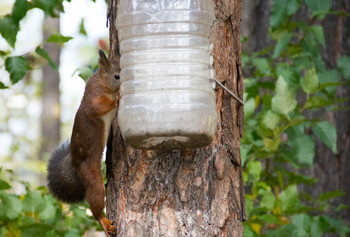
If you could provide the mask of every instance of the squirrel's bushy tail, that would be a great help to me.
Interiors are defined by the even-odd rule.
[[[83,201],[85,198],[85,188],[83,183],[79,175],[76,170],[73,166],[71,160],[70,144],[70,140],[67,140],[56,148],[49,161],[47,171],[48,187],[52,194],[58,199],[64,202],[69,203],[75,203]]]

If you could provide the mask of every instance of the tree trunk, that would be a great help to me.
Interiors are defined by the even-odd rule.
[[[60,141],[60,110],[59,103],[60,105],[59,80],[59,72],[54,69],[47,63],[43,68],[42,96],[42,105],[41,126],[41,130],[42,142],[40,152],[40,158],[43,159],[51,153],[55,148]],[[59,33],[59,18],[55,18],[47,17],[44,22],[44,42],[53,33]],[[54,44],[45,44],[44,48],[56,64],[59,65],[60,53],[60,48],[58,44]]]
[[[265,48],[274,44],[274,43],[269,36],[269,18],[272,4],[273,0],[248,0],[244,1],[243,0],[242,19],[241,25],[242,31],[242,36],[248,37],[247,41],[243,46],[243,51],[249,54],[259,51]]]
[[[107,215],[109,219],[116,222],[117,230],[117,236],[243,236],[243,227],[242,223],[246,218],[245,201],[240,154],[240,138],[243,134],[243,108],[229,93],[217,87],[216,96],[218,117],[219,121],[215,137],[211,145],[200,149],[173,150],[165,151],[136,150],[127,145],[121,136],[117,120],[113,121],[111,135],[107,145]],[[240,37],[241,0],[215,1],[216,7],[215,11],[217,19],[212,30],[214,46],[213,50],[214,66],[217,78],[241,98],[243,94],[243,84],[241,72],[240,54],[241,50]],[[111,0],[109,8],[110,26],[111,58],[117,54],[117,35],[115,25],[117,0]]]

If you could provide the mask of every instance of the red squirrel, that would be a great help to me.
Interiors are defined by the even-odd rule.
[[[101,225],[106,235],[117,233],[112,223],[103,215],[105,193],[102,173],[101,170],[101,159],[108,136],[112,120],[116,114],[116,107],[119,100],[120,76],[119,77],[120,70],[119,61],[113,62],[109,61],[102,50],[99,50],[99,70],[87,80],[83,98],[75,117],[71,139],[57,147],[49,161],[48,168],[48,187],[52,194],[57,198],[68,203],[75,203],[83,201],[85,198],[89,205],[94,217]]]

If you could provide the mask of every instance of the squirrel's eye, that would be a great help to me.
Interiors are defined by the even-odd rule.
[[[117,74],[114,75],[114,76],[116,80],[119,80],[120,78],[121,77]]]

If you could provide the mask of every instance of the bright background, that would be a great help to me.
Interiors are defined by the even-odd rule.
[[[94,3],[90,0],[75,0],[70,3],[64,2],[65,13],[60,15],[60,35],[75,37],[62,47],[59,69],[60,75],[61,105],[61,139],[65,141],[70,135],[75,113],[78,107],[84,91],[85,82],[79,77],[76,71],[80,66],[88,65],[91,60],[97,57],[97,47],[99,39],[108,39],[108,29],[106,25],[106,15],[107,7],[104,0],[98,0]],[[43,79],[41,69],[33,69],[32,74],[32,83],[25,85],[23,80],[12,86],[10,90],[0,90],[0,162],[4,169],[10,169],[18,171],[20,178],[30,181],[35,180],[34,173],[38,173],[37,152],[40,146],[40,121],[41,107],[40,88],[40,84]],[[21,30],[18,34],[15,50],[9,47],[5,39],[0,36],[0,51],[11,51],[11,55],[22,55],[30,52],[34,52],[36,47],[42,42],[44,14],[40,9],[31,9],[21,23]],[[15,0],[0,0],[0,16],[10,13]],[[0,67],[0,80],[10,86],[9,75],[4,67]],[[83,18],[87,37],[79,33],[79,26]],[[45,163],[40,166],[41,172],[45,170]],[[0,59],[0,65],[4,65],[4,61]],[[22,162],[26,162],[26,170]]]

